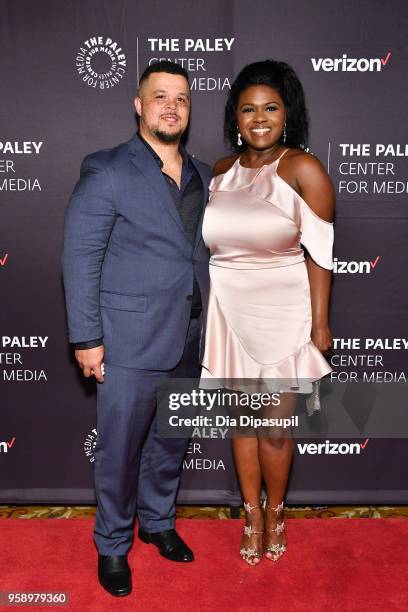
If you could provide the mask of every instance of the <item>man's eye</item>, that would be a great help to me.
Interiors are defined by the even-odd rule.
[[[183,103],[187,102],[186,101],[185,99],[180,97],[179,99],[178,97],[178,102]]]

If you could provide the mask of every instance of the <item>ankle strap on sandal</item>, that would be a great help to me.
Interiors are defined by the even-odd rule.
[[[278,514],[283,511],[284,505],[284,500],[281,501],[278,505],[274,507],[270,505],[267,503],[267,499],[265,499],[263,505],[264,508],[270,509],[274,511]]]
[[[251,513],[252,511],[253,510],[257,508],[261,508],[261,504],[253,505],[252,505],[248,502],[244,502],[244,508],[247,513]]]
[[[263,529],[262,531],[253,530],[255,529],[250,525],[245,525],[244,528],[244,534],[248,536],[250,536],[253,534],[260,534],[264,533]]]
[[[276,528],[270,529],[266,529],[267,532],[271,533],[275,533],[278,535],[284,531],[285,522],[278,522],[276,526]]]

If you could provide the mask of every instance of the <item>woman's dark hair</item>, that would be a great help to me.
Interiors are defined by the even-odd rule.
[[[237,134],[238,130],[236,118],[237,107],[240,94],[247,88],[254,85],[265,85],[277,90],[285,104],[286,112],[286,136],[285,145],[289,147],[296,147],[307,148],[308,132],[308,116],[303,88],[295,72],[287,63],[273,60],[266,60],[246,65],[233,82],[226,104],[224,128],[225,137],[229,142],[233,151],[242,152],[246,147],[245,141],[241,146],[237,146]]]

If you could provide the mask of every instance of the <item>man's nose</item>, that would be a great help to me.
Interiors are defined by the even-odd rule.
[[[172,109],[176,109],[177,105],[177,98],[168,98],[166,104],[166,108]]]

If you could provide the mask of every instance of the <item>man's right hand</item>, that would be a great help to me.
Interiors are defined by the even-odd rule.
[[[104,383],[104,377],[102,371],[102,366],[104,355],[104,346],[102,345],[97,347],[89,349],[77,350],[75,352],[76,359],[80,367],[83,371],[83,375],[87,378],[93,375],[99,383]]]

